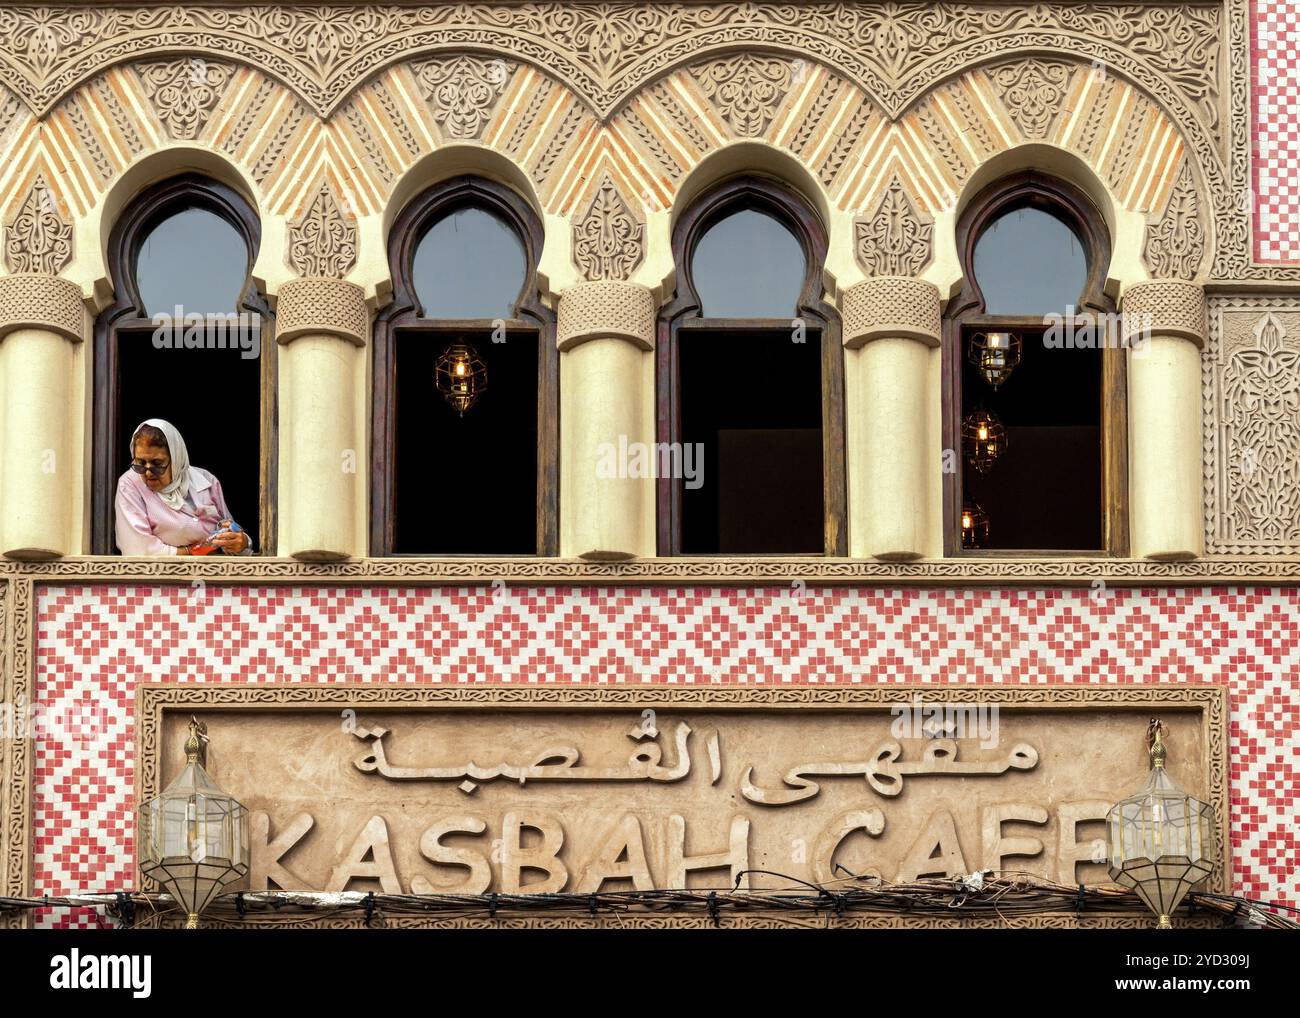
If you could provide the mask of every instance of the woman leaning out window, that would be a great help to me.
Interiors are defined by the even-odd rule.
[[[137,427],[131,438],[131,466],[119,479],[116,497],[116,542],[122,554],[130,556],[160,555],[253,554],[250,536],[231,518],[219,480],[210,471],[190,465],[185,442],[177,430],[166,421],[152,417]]]

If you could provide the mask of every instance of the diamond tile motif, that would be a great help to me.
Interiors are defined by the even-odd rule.
[[[43,588],[38,606],[36,698],[51,709],[76,711],[87,721],[75,738],[40,741],[34,763],[35,887],[38,893],[120,889],[130,879],[133,838],[135,693],[139,682],[224,683],[637,683],[699,685],[816,683],[1055,684],[1225,683],[1231,695],[1230,787],[1235,886],[1249,897],[1300,905],[1300,877],[1295,868],[1300,820],[1300,589],[1088,590],[970,590],[811,588],[226,588],[119,586]],[[97,913],[49,910],[38,925],[108,925]]]

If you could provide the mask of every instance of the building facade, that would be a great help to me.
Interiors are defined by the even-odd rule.
[[[745,747],[817,740],[780,710],[876,711],[924,695],[1042,713],[1029,728],[1038,758],[1087,769],[1088,719],[1110,754],[1133,717],[1135,754],[1094,790],[1076,781],[1071,825],[1100,821],[1095,803],[1142,779],[1145,717],[1163,710],[1196,764],[1176,776],[1215,807],[1221,837],[1212,890],[1299,905],[1300,549],[1300,104],[1294,53],[1300,6],[1290,0],[1143,3],[71,4],[0,9],[0,173],[5,273],[0,279],[0,661],[11,718],[34,707],[93,718],[93,732],[5,739],[0,894],[21,897],[139,887],[134,809],[175,768],[178,717],[210,712],[214,775],[247,796],[255,775],[262,709],[301,751],[311,716],[456,703],[501,753],[490,710],[517,706],[523,732],[554,711],[775,712],[771,732],[736,728]],[[181,425],[196,463],[219,474],[254,554],[122,556],[116,497],[137,421],[156,416]],[[944,836],[941,803],[908,801],[888,822],[937,835],[943,866],[912,865],[919,841],[894,847],[884,878],[1001,868],[1002,819],[1038,830],[1015,867],[1064,884],[1104,880],[1104,868],[1063,827],[1062,803],[1017,792],[1020,811]],[[361,813],[309,842],[294,793],[255,795],[263,858],[253,878],[323,890],[429,887],[414,832],[389,871],[346,871]],[[734,824],[678,834],[650,789],[633,795],[649,861],[620,880],[672,887],[690,836],[738,874]],[[1042,293],[1067,269],[1068,339],[1052,338],[1040,309],[1015,305],[1043,250]],[[747,866],[827,878],[841,837],[793,862],[752,834]],[[47,909],[0,918],[15,925],[109,925],[102,909]],[[436,377],[448,364],[488,383],[451,415]],[[1025,349],[1005,376],[967,351],[1013,331]],[[505,800],[482,806],[492,839],[527,825]],[[990,412],[1011,443],[990,449],[968,431]],[[1130,915],[1039,917],[1048,924],[1139,925]],[[560,849],[570,875],[551,891],[602,885]],[[1038,221],[1068,237],[1064,245],[996,225]],[[164,227],[196,212],[209,220],[171,247]],[[745,831],[778,816],[752,786]],[[482,887],[502,889],[500,860],[485,853]],[[695,449],[719,490],[692,486]],[[228,303],[202,304],[226,272]],[[218,345],[211,311],[234,315]]]

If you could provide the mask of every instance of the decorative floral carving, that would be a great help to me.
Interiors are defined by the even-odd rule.
[[[1209,344],[1203,363],[1205,375],[1206,509],[1206,550],[1212,554],[1295,554],[1300,551],[1300,346],[1295,337],[1300,321],[1300,308],[1293,303],[1252,298],[1218,298],[1212,315]]]
[[[320,189],[302,216],[290,223],[288,260],[290,265],[300,276],[341,279],[354,267],[357,256],[357,234],[354,220],[345,217],[328,184],[322,181]]]
[[[874,210],[866,216],[855,221],[855,248],[857,259],[865,271],[875,276],[916,276],[931,258],[933,223],[932,217],[920,214],[896,172],[891,178]]]
[[[581,218],[573,227],[573,259],[588,281],[610,280],[627,280],[642,260],[644,252],[643,227],[619,192],[611,176],[607,172],[602,178],[590,203]]]
[[[763,134],[791,85],[792,77],[791,66],[787,61],[756,54],[746,54],[713,61],[692,68],[692,73],[706,95],[740,137],[755,137]]]
[[[465,55],[435,59],[416,65],[416,74],[425,98],[431,103],[436,121],[449,139],[473,139],[478,137],[488,121],[491,111],[510,76],[512,65],[501,59],[486,59]]]
[[[990,78],[998,89],[1010,116],[1026,138],[1044,138],[1061,107],[1072,69],[1063,63],[1035,58],[996,68],[990,72]]]
[[[1249,209],[1237,199],[1250,188],[1249,7],[1245,0],[1171,4],[989,4],[983,3],[627,4],[505,3],[406,4],[10,5],[0,6],[0,83],[17,93],[37,115],[44,115],[79,85],[114,63],[179,50],[233,54],[288,86],[318,116],[327,117],[368,77],[397,59],[431,49],[488,49],[538,66],[568,87],[601,118],[609,118],[637,91],[698,53],[749,44],[824,63],[865,91],[882,112],[896,119],[934,85],[989,59],[1013,53],[1066,54],[1133,82],[1176,121],[1192,155],[1203,194],[1206,230],[1214,238],[1212,276],[1227,279],[1300,279],[1297,267],[1253,264]]]
[[[1160,278],[1193,280],[1196,276],[1203,257],[1204,245],[1204,232],[1200,215],[1200,199],[1195,187],[1189,162],[1184,161],[1161,217],[1154,222],[1148,223],[1143,253],[1145,261],[1153,276]]]
[[[1238,541],[1271,546],[1300,543],[1300,351],[1283,343],[1288,334],[1276,316],[1267,312],[1254,326],[1255,347],[1237,351],[1226,367],[1223,387],[1228,485],[1224,505],[1228,532]]]
[[[234,69],[229,65],[194,57],[141,65],[137,69],[146,95],[172,138],[179,140],[192,140],[197,138],[223,94]]]
[[[73,225],[62,218],[53,193],[42,176],[38,175],[27,197],[5,231],[5,263],[10,273],[33,273],[56,275],[71,261]]]

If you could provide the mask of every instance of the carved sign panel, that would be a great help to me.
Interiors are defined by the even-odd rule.
[[[209,727],[208,767],[217,782],[252,811],[252,889],[380,891],[390,893],[581,892],[686,887],[772,888],[789,884],[758,869],[818,883],[863,873],[901,881],[982,870],[1027,871],[1060,882],[1106,883],[1104,816],[1113,803],[1139,788],[1148,774],[1143,738],[1147,716],[1157,713],[1169,727],[1171,773],[1184,788],[1223,809],[1222,691],[1212,687],[1119,690],[747,689],[690,690],[582,689],[173,688],[146,687],[141,702],[141,796],[170,779],[180,764],[187,720],[195,712]]]

